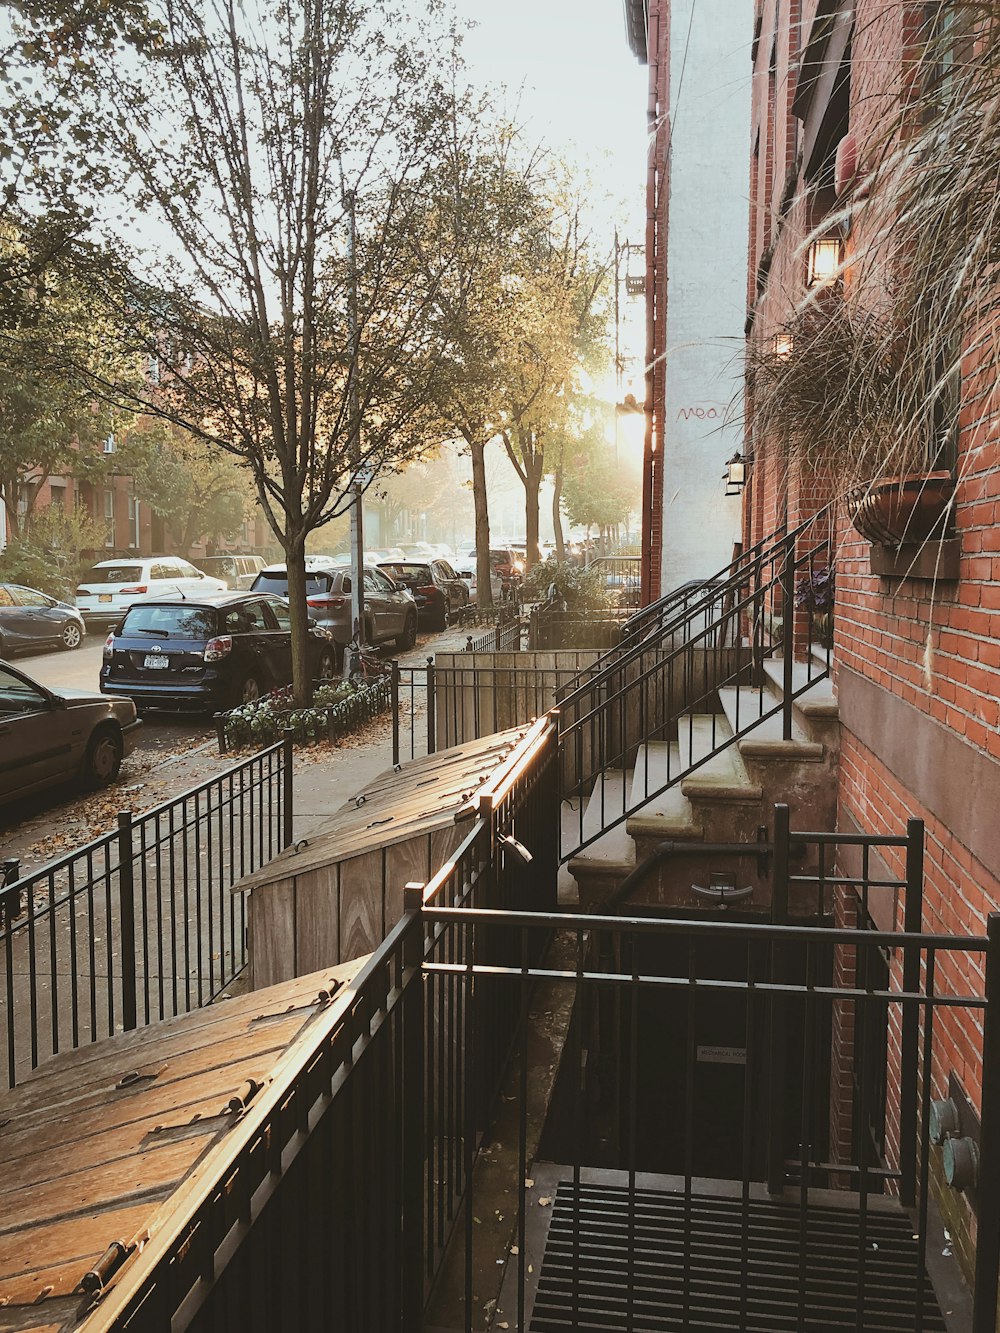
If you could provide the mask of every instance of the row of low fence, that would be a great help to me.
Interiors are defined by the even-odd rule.
[[[290,736],[180,796],[141,815],[121,812],[115,829],[31,873],[18,877],[8,864],[6,887],[0,890],[0,992],[5,1002],[0,1032],[0,1075],[10,1087],[47,1056],[198,1007],[221,995],[247,965],[245,902],[230,891],[237,881],[267,862],[292,840],[292,742]]]

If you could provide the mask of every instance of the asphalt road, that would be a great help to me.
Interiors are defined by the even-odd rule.
[[[101,629],[90,632],[79,649],[22,653],[13,661],[24,673],[50,689],[71,688],[99,692],[99,675],[106,632]],[[187,739],[195,745],[214,734],[210,719],[203,717],[160,715],[146,715],[136,748],[147,751],[172,750]]]

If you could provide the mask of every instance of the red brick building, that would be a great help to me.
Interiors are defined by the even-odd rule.
[[[938,433],[928,442],[922,466],[907,469],[907,493],[941,501],[941,516],[926,532],[902,519],[904,487],[897,468],[890,488],[879,475],[850,476],[833,459],[824,467],[820,422],[812,465],[749,411],[747,452],[752,461],[744,497],[744,534],[748,546],[773,532],[790,531],[829,503],[835,541],[834,675],[841,722],[838,828],[888,833],[915,816],[927,826],[923,928],[932,931],[985,933],[987,915],[1000,905],[1000,469],[994,357],[970,355],[967,341],[947,407],[947,449]],[[893,177],[883,164],[894,142],[927,124],[927,89],[958,51],[940,47],[941,33],[960,19],[965,6],[890,0],[756,0],[750,175],[750,274],[747,329],[751,363],[797,356],[792,329],[806,310],[817,322],[866,299],[873,287],[874,224]],[[950,1021],[934,1069],[934,1098],[955,1098],[974,1137],[981,1092],[980,1029],[967,1016]],[[960,1248],[976,1237],[975,1204],[940,1187]],[[867,907],[880,929],[902,926],[902,904],[876,892]],[[940,988],[982,984],[981,976],[939,976]],[[851,484],[861,480],[866,499],[855,522]],[[946,151],[946,121],[934,151]],[[858,905],[844,898],[840,908],[847,917]],[[847,1057],[852,1033],[839,1034]],[[832,264],[823,283],[815,266]],[[892,1124],[887,1127],[887,1153],[893,1153]]]

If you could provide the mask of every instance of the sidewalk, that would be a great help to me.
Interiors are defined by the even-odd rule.
[[[99,793],[77,795],[0,835],[0,859],[19,858],[22,875],[64,855],[115,826],[118,813],[126,809],[138,814],[171,800],[247,758],[251,751],[219,756],[215,737],[196,744],[193,748],[147,767],[137,755],[131,758],[120,782]],[[293,835],[296,840],[310,835],[329,815],[362,790],[378,774],[392,767],[392,717],[384,714],[335,744],[296,747],[293,769]],[[415,648],[396,657],[402,666],[423,666],[433,653],[464,650],[470,631],[458,628],[422,637]]]

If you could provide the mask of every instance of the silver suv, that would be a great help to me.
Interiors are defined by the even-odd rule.
[[[365,568],[365,617],[368,643],[378,643],[393,640],[402,651],[414,646],[417,633],[417,608],[411,593],[398,587],[378,569]],[[306,589],[308,613],[315,622],[332,633],[341,659],[344,647],[352,640],[352,576],[349,568],[335,567],[310,558],[306,561]],[[288,575],[285,563],[263,568],[253,583],[252,591],[270,593],[288,600]]]

